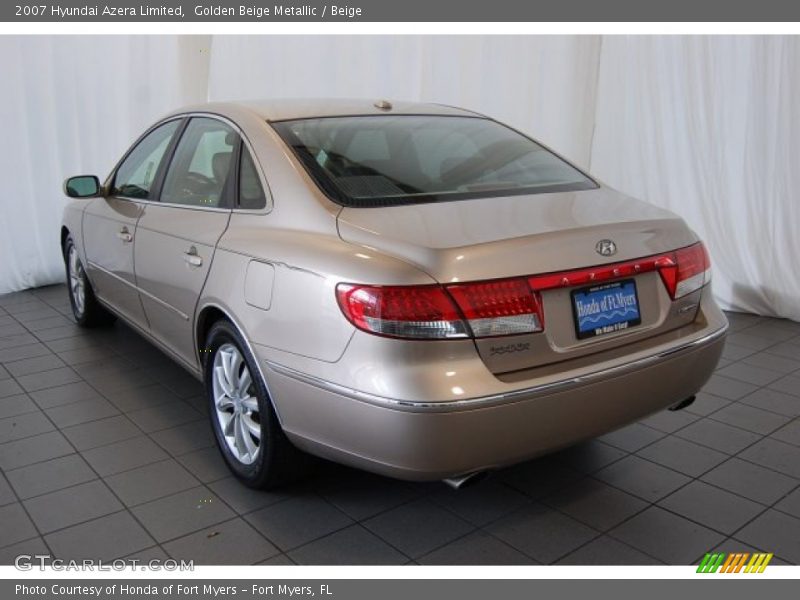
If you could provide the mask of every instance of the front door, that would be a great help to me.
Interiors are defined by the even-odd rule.
[[[190,364],[196,364],[193,324],[193,315],[210,267],[217,242],[226,229],[230,218],[233,187],[230,172],[239,137],[233,129],[223,121],[208,117],[192,117],[179,140],[161,187],[160,202],[146,203],[138,223],[135,250],[136,276],[143,306],[153,334],[176,354]]]
[[[145,200],[151,199],[151,194],[169,144],[179,127],[181,120],[173,120],[157,127],[144,136],[132,149],[118,167],[113,177],[107,197],[94,200],[85,210],[83,227],[84,245],[87,258],[87,271],[97,296],[127,319],[146,329],[147,323],[137,289],[134,268],[134,251],[137,225]]]

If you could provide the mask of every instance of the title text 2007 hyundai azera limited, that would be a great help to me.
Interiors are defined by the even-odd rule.
[[[95,176],[72,177],[64,185],[68,197],[61,238],[75,318],[86,327],[120,317],[205,382],[213,430],[228,465],[241,480],[254,487],[274,486],[294,474],[304,452],[380,473],[412,480],[446,479],[457,486],[483,473],[607,432],[661,409],[686,404],[708,379],[721,355],[727,323],[709,291],[710,263],[704,245],[678,216],[609,189],[525,135],[475,112],[432,104],[295,100],[197,105],[170,114],[144,133],[101,184]]]

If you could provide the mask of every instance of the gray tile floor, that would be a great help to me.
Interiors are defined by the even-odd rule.
[[[800,563],[800,324],[731,313],[732,332],[720,367],[692,407],[678,413],[664,412],[574,448],[500,472],[475,487],[455,493],[441,484],[409,484],[323,463],[305,483],[277,492],[254,492],[232,480],[213,446],[200,385],[125,325],[90,331],[80,330],[71,320],[64,286],[54,286],[0,297],[0,564],[8,564],[19,553],[48,553],[57,558],[172,557],[213,564],[370,563],[381,564],[626,564],[693,563],[709,549],[774,551],[776,563]]]

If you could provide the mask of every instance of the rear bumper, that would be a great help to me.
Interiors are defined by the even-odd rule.
[[[565,373],[558,378],[524,380],[510,386],[497,379],[498,392],[444,401],[396,398],[357,390],[265,360],[268,384],[286,434],[302,449],[326,458],[390,476],[414,480],[434,480],[513,464],[604,433],[684,400],[697,392],[706,382],[716,366],[724,345],[727,321],[711,299],[705,300],[695,327],[646,353]]]

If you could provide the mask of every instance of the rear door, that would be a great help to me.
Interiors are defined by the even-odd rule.
[[[107,197],[94,200],[84,212],[83,237],[87,261],[87,269],[97,296],[127,319],[146,330],[147,323],[136,286],[134,267],[134,249],[137,223],[146,201],[151,200],[170,145],[180,126],[182,120],[176,119],[158,126],[141,138],[119,165],[110,184],[110,192]]]
[[[240,139],[233,127],[225,121],[209,116],[197,116],[190,119],[177,145],[161,186],[159,202],[147,203],[138,223],[135,251],[136,276],[141,293],[142,303],[153,335],[191,366],[196,364],[193,329],[193,315],[210,267],[217,242],[227,227],[230,217],[235,184],[233,174]]]

